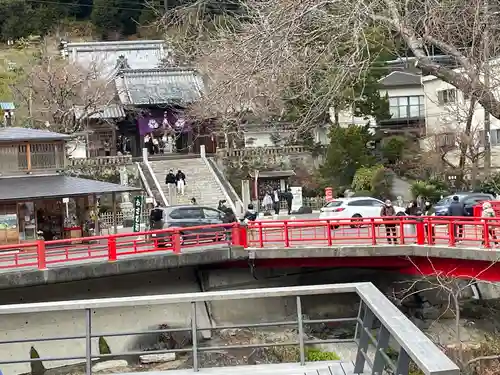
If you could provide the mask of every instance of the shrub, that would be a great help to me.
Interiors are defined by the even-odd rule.
[[[356,192],[371,192],[365,195],[385,198],[391,198],[391,193],[394,175],[392,171],[386,168],[382,165],[377,165],[372,167],[362,167],[357,170],[353,180],[352,187]]]
[[[99,344],[99,354],[103,355],[107,354],[111,354],[111,351],[109,346],[107,342],[103,336],[99,337],[98,346]]]
[[[306,350],[306,360],[309,361],[336,361],[340,360],[340,357],[334,352],[321,351],[320,349],[311,348]]]
[[[432,182],[428,181],[417,181],[412,184],[410,189],[413,197],[416,198],[420,196],[425,198],[429,200],[433,203],[435,203],[441,199],[441,195],[445,195],[448,193],[442,189],[442,186],[435,186]]]
[[[407,138],[400,136],[394,136],[383,139],[381,143],[381,150],[383,158],[390,164],[394,164],[398,162],[402,157],[405,149],[407,145]]]

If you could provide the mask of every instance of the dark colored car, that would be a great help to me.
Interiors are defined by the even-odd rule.
[[[493,200],[494,198],[491,194],[481,193],[473,193],[470,192],[466,193],[457,193],[446,197],[439,201],[435,206],[435,211],[437,216],[445,216],[448,212],[448,208],[452,201],[454,196],[458,196],[460,203],[464,204],[465,212],[466,216],[473,216],[473,207],[479,203],[485,201]]]
[[[176,206],[162,207],[163,213],[163,229],[170,228],[179,228],[181,235],[181,243],[189,242],[191,241],[195,242],[199,240],[220,240],[224,239],[226,234],[224,228],[220,227],[200,229],[187,229],[192,227],[215,224],[223,224],[224,213],[214,208],[197,205],[178,205]],[[170,233],[160,233],[151,235],[153,239],[160,239],[159,244],[164,246],[171,243]]]

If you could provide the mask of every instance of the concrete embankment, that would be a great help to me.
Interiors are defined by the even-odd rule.
[[[249,268],[233,269],[199,269],[189,267],[185,268],[133,274],[95,279],[11,289],[0,290],[0,303],[4,304],[114,297],[182,293],[219,290],[317,284],[357,281],[372,281],[388,294],[392,287],[401,287],[394,281],[401,280],[401,276],[393,273],[384,273],[367,270],[338,269],[332,270],[298,269],[259,269],[251,272]],[[151,349],[158,345],[159,335],[111,337],[110,333],[154,329],[163,324],[176,327],[189,326],[191,310],[190,304],[136,307],[98,310],[92,313],[93,334],[104,336],[113,353]],[[280,321],[297,318],[296,299],[290,298],[231,301],[221,301],[197,305],[199,326],[210,327],[213,320],[218,325]],[[7,340],[61,336],[82,336],[85,332],[85,317],[83,311],[60,311],[51,313],[37,313],[3,316],[0,331],[0,340]],[[81,356],[84,352],[84,339],[0,345],[0,359],[5,360],[28,359],[31,346],[35,347],[41,357]],[[303,298],[303,312],[310,317],[354,317],[357,312],[357,297],[353,295],[334,295]],[[18,374],[30,371],[28,363],[0,367],[6,374]],[[45,366],[49,368],[72,362],[44,362]],[[92,343],[97,355],[98,341],[96,337]]]

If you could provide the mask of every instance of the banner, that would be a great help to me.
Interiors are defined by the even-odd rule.
[[[293,195],[292,206],[292,212],[295,212],[299,210],[303,205],[302,187],[290,187],[292,195]]]
[[[191,130],[191,125],[187,122],[182,113],[175,113],[171,111],[164,111],[164,114],[154,113],[143,113],[137,117],[137,124],[141,137],[157,130],[168,130],[180,133],[184,133]]]
[[[141,218],[142,209],[143,197],[141,196],[135,196],[134,198],[134,202],[133,223],[133,232],[140,232]]]

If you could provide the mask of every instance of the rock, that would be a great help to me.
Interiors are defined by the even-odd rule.
[[[142,364],[158,363],[169,362],[173,361],[177,358],[175,353],[165,353],[163,354],[158,354],[142,355],[139,357]]]
[[[125,360],[109,360],[111,361],[106,361],[97,363],[92,367],[92,371],[95,372],[110,370],[118,368],[127,367],[129,363]]]

